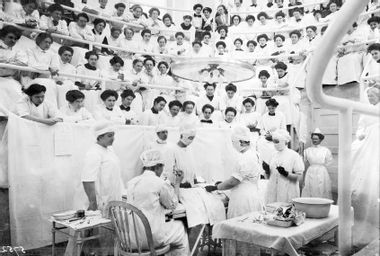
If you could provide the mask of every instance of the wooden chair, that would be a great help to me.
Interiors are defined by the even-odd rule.
[[[124,256],[149,256],[147,255],[155,256],[162,255],[170,251],[170,245],[165,245],[159,248],[155,248],[154,245],[152,233],[148,220],[142,212],[134,206],[125,202],[119,201],[113,201],[108,204],[109,216],[111,218],[117,237],[114,248],[114,255],[117,256],[121,255]],[[142,241],[144,241],[144,237],[139,237],[138,228],[138,223],[142,223],[145,230],[145,236],[149,249],[143,249]]]

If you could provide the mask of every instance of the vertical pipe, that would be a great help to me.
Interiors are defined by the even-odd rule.
[[[339,228],[338,239],[340,255],[344,256],[351,255],[351,232],[352,225],[351,208],[351,181],[350,177],[351,169],[351,153],[352,131],[352,108],[348,108],[340,111],[339,116],[339,149],[338,156],[339,154],[338,169],[338,194],[339,216]]]

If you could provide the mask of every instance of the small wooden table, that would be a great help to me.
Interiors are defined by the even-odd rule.
[[[87,237],[83,237],[84,231],[100,227],[108,229],[113,231],[113,229],[107,226],[111,223],[111,219],[104,218],[99,215],[89,216],[82,219],[70,222],[67,220],[55,220],[52,216],[49,220],[52,224],[52,256],[56,255],[55,254],[55,240],[56,232],[61,233],[71,238],[76,239],[75,243],[77,248],[76,251],[76,255],[80,256],[82,248],[83,242],[91,240],[96,239],[100,237],[99,235],[94,235]],[[74,234],[78,234],[79,231],[79,237]],[[66,232],[62,231],[66,229]]]

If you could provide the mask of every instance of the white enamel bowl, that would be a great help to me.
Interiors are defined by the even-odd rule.
[[[296,210],[302,211],[306,213],[306,217],[309,218],[324,218],[328,216],[329,214],[330,209],[331,205],[333,202],[333,200],[322,198],[300,197],[302,198],[298,198],[292,199],[293,204],[294,203]]]

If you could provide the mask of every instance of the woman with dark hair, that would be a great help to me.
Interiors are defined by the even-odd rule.
[[[153,103],[153,107],[151,109],[147,109],[143,112],[141,120],[141,125],[154,126],[156,126],[165,122],[165,115],[163,111],[165,107],[167,102],[164,97],[160,96],[159,96],[154,99]]]
[[[50,48],[53,42],[53,39],[51,35],[47,33],[40,33],[35,40],[36,46],[28,49],[27,51],[28,61],[28,66],[34,68],[38,70],[46,71],[50,71],[50,75],[46,74],[35,73],[29,72],[26,76],[22,77],[22,83],[25,87],[33,83],[43,84],[47,88],[45,97],[55,106],[59,106],[57,102],[58,98],[57,84],[51,78],[58,75],[59,65],[59,59],[56,53],[53,52]]]
[[[227,51],[229,51],[231,47],[232,43],[230,37],[228,36],[228,32],[229,30],[227,26],[221,26],[216,28],[217,32],[218,32],[219,38],[215,38],[215,44],[221,41],[225,43],[226,44],[225,48],[226,46]]]
[[[260,130],[256,128],[260,119],[261,118],[259,113],[255,111],[255,102],[253,98],[248,97],[242,101],[242,105],[244,106],[244,111],[239,116],[239,123],[244,126],[249,128],[251,132],[257,132]]]
[[[7,13],[12,21],[13,22],[19,24],[24,24],[28,27],[36,28],[37,27],[39,22],[40,16],[38,9],[38,5],[36,0],[22,0],[17,2],[21,3],[16,5],[11,10],[7,11]]]
[[[202,107],[207,104],[209,104],[213,106],[216,112],[217,111],[219,111],[218,116],[215,111],[215,115],[214,117],[220,119],[214,119],[217,121],[223,120],[221,119],[220,106],[220,97],[215,94],[216,84],[217,83],[208,83],[208,82],[203,85],[205,92],[205,93],[199,96],[196,106],[196,113],[199,115],[203,114],[202,113]]]
[[[228,11],[225,5],[222,4],[217,7],[217,11],[215,15],[215,19],[216,25],[217,27],[222,26],[229,26],[230,20],[229,16]]]
[[[224,120],[219,123],[219,127],[222,128],[232,128],[236,126],[236,121],[235,121],[237,114],[237,112],[235,108],[231,107],[227,107],[224,112]]]
[[[58,122],[62,122],[62,118],[60,117],[56,108],[49,102],[45,101],[45,97],[46,87],[42,85],[38,84],[31,84],[28,88],[24,89],[25,97],[24,97],[16,103],[16,114],[21,117],[30,120],[48,125],[53,125]]]
[[[255,50],[257,56],[268,56],[272,54],[272,50],[273,48],[269,45],[268,40],[269,42],[269,38],[267,34],[261,34],[257,36],[257,41],[258,45]],[[272,63],[270,59],[258,59],[256,62],[256,70],[258,71],[262,70],[266,70],[270,73],[272,73],[272,66],[271,68]]]
[[[116,101],[118,100],[119,96],[117,92],[116,91],[107,89],[100,94],[100,97],[103,102],[103,104],[98,106],[94,114],[95,119],[98,120],[107,120],[113,122],[117,124],[125,124],[126,120],[119,106],[116,105]]]
[[[373,85],[377,82],[378,84],[380,81],[380,43],[375,43],[370,45],[369,45],[367,49],[367,54],[370,55],[369,59],[366,63],[364,67],[364,69],[362,73],[366,77],[373,77],[367,80],[367,85]]]
[[[327,198],[332,199],[331,188],[331,181],[326,167],[331,163],[332,159],[332,154],[330,150],[326,147],[320,145],[324,138],[324,136],[318,128],[311,134],[312,146],[304,150],[304,159],[306,163],[309,167],[307,168],[305,176],[304,187],[302,191],[302,197],[312,197]]]
[[[231,18],[231,24],[229,28],[229,32],[230,38],[235,39],[241,37],[239,38],[243,38],[245,35],[239,33],[246,29],[245,23],[242,23],[242,19],[241,16],[237,15],[233,15]]]
[[[261,131],[261,134],[269,134],[278,129],[286,129],[286,119],[285,115],[281,112],[276,110],[279,104],[275,99],[271,98],[266,101],[266,105],[268,110],[261,118],[260,123],[259,121],[258,127]]]
[[[5,63],[24,66],[27,65],[28,58],[24,52],[16,50],[14,47],[20,38],[21,36],[21,31],[15,27],[6,25],[0,31],[0,63]],[[16,101],[20,98],[22,94],[21,89],[21,84],[14,79],[13,76],[17,75],[19,72],[15,70],[7,69],[0,68],[0,101],[2,105],[10,110],[14,107]],[[0,111],[0,116],[6,116],[7,114]]]
[[[36,46],[27,50],[28,60],[28,66],[36,69],[43,70],[49,70],[51,73],[51,75],[55,75],[58,73],[59,65],[58,59],[56,54],[50,50],[50,48],[53,42],[53,39],[51,35],[47,33],[40,33],[35,40]]]
[[[96,105],[100,103],[99,98],[99,92],[104,86],[103,82],[98,80],[88,79],[84,79],[78,78],[75,84],[81,90],[82,90],[86,97],[85,107],[91,112],[93,111]],[[78,75],[90,76],[92,77],[101,78],[103,77],[102,72],[97,66],[99,55],[94,51],[87,51],[84,58],[88,61],[85,65],[78,66],[76,71]]]
[[[144,52],[149,53],[153,53],[154,51],[155,46],[153,40],[151,39],[152,37],[152,33],[150,29],[143,29],[141,32],[141,40],[138,46],[138,50]]]
[[[76,87],[74,83],[76,78],[60,76],[56,76],[54,79],[57,85],[58,95],[58,107],[61,108],[67,105],[66,98],[66,94],[69,90],[73,90],[77,88]],[[61,46],[58,51],[59,59],[60,57],[59,64],[59,70],[60,74],[64,73],[69,74],[75,74],[76,72],[76,68],[71,63],[74,51],[72,47],[66,46]]]
[[[108,41],[105,30],[107,24],[106,24],[105,20],[98,18],[96,18],[93,22],[93,29],[91,30],[94,37],[94,41],[98,43],[104,44],[108,44]],[[94,51],[95,49],[98,53],[103,52],[107,53],[108,55],[108,48],[102,48],[98,46],[94,46]]]
[[[112,15],[112,18],[115,19],[120,20],[126,22],[127,22],[132,18],[132,14],[127,10],[127,12],[125,12],[127,6],[124,3],[120,2],[118,4],[117,2],[114,6],[115,9]],[[123,23],[117,23],[113,25],[123,25]]]
[[[162,20],[162,21],[164,25],[163,27],[169,30],[166,31],[164,30],[160,32],[160,36],[161,35],[165,36],[168,41],[175,41],[175,37],[174,36],[175,32],[173,31],[178,31],[178,29],[173,21],[173,19],[171,15],[167,13],[163,15]]]
[[[69,90],[66,94],[66,98],[67,104],[63,108],[59,109],[63,119],[63,122],[77,123],[85,121],[94,121],[94,119],[92,115],[84,106],[85,95],[81,91],[77,90]]]
[[[193,125],[197,125],[199,122],[199,120],[196,115],[194,110],[195,108],[195,103],[192,101],[188,100],[188,101],[183,102],[182,106],[181,121],[181,125],[186,124]]]
[[[65,35],[69,35],[69,33],[66,21],[62,19],[62,16],[64,12],[64,10],[61,5],[57,4],[53,4],[49,6],[47,10],[49,14],[49,16],[42,15],[40,19],[39,25],[42,30],[46,30],[49,33],[57,33]]]
[[[159,27],[160,28],[164,27],[162,22],[159,18],[160,14],[160,10],[157,8],[154,7],[150,9],[148,13],[149,13],[149,17],[146,22],[146,26],[152,31],[152,36],[157,37],[160,33]]]
[[[79,13],[76,18],[76,22],[71,22],[69,25],[69,34],[74,38],[91,41],[94,41],[95,39],[94,35],[90,26],[88,25],[89,19],[88,15],[85,13]]]
[[[105,78],[112,79],[110,80],[124,81],[125,77],[125,73],[123,71],[124,63],[123,59],[116,55],[110,59],[109,64],[110,62],[110,66],[106,71],[105,69],[103,73]],[[107,82],[105,85],[106,90],[107,89],[111,89],[116,91],[120,91],[125,90],[126,86],[120,83]]]
[[[166,61],[162,61],[158,63],[157,67],[159,71],[159,74],[157,75],[155,79],[157,83],[157,84],[161,85],[170,86],[174,86],[175,84],[175,82],[172,76],[168,74],[169,72],[169,65]],[[172,92],[170,91],[161,90],[161,94],[163,93],[168,95],[169,94]]]

